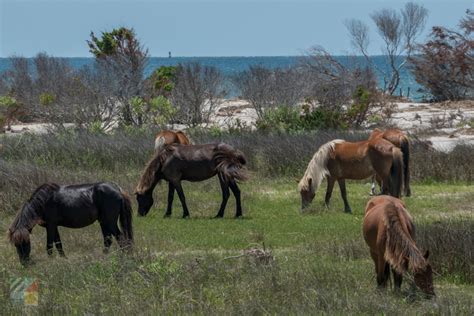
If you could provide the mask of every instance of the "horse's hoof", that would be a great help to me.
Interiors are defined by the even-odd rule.
[[[237,215],[236,214],[235,219],[243,219],[243,215]]]
[[[184,219],[188,219],[191,217],[188,215],[183,215],[182,218]]]
[[[345,210],[345,213],[350,214],[352,214],[352,210],[350,208],[349,210]]]
[[[165,214],[164,214],[163,218],[170,218],[171,216],[172,215],[167,213]]]
[[[219,215],[219,214],[215,216],[214,219],[218,219],[223,218],[223,215]]]

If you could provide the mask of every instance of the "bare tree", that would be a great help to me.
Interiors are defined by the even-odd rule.
[[[203,123],[209,123],[210,116],[214,113],[215,109],[223,102],[226,92],[222,85],[223,79],[222,75],[217,68],[209,66],[203,66],[198,63],[192,63],[184,65],[181,64],[176,67],[175,74],[175,84],[170,97],[171,101],[178,109],[177,117],[178,121],[190,126],[197,126]]]
[[[251,66],[249,69],[239,74],[234,78],[234,82],[240,90],[242,98],[246,100],[252,105],[260,119],[264,118],[265,113],[268,109],[272,109],[279,106],[286,106],[290,107],[295,105],[303,100],[306,83],[301,72],[297,67],[293,67],[286,69],[279,68],[273,69],[269,69],[262,66]]]
[[[388,71],[382,69],[373,63],[368,53],[368,46],[370,42],[369,35],[369,28],[366,24],[359,20],[353,19],[346,21],[345,25],[348,30],[353,46],[365,57],[368,63],[382,73],[384,78],[384,89],[386,93],[393,94],[399,85],[401,69],[406,65],[408,59],[412,54],[415,47],[414,43],[424,28],[428,12],[422,5],[409,2],[398,12],[393,9],[384,9],[374,12],[371,17],[376,26],[379,35],[384,42],[383,54],[384,54],[390,67]]]

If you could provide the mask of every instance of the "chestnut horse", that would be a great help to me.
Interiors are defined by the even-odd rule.
[[[398,129],[388,129],[384,131],[377,128],[376,127],[369,137],[369,141],[370,140],[378,138],[382,138],[390,142],[400,149],[403,155],[404,169],[404,190],[405,196],[411,196],[410,179],[409,163],[410,153],[410,147],[409,140],[406,134],[402,131]],[[375,195],[375,181],[376,176],[374,176],[372,180],[371,194]],[[377,181],[380,185],[381,179],[377,179]]]
[[[176,144],[188,145],[191,143],[190,142],[187,136],[181,131],[179,131],[163,130],[156,135],[155,142],[155,151],[157,151],[163,149],[165,145]]]
[[[208,179],[217,175],[220,182],[222,193],[222,202],[216,218],[223,217],[225,208],[230,195],[229,188],[235,196],[236,202],[236,218],[242,216],[240,189],[237,185],[237,181],[246,179],[246,172],[243,168],[246,163],[246,159],[242,152],[224,143],[217,144],[193,145],[165,145],[162,151],[156,151],[146,166],[135,191],[138,203],[138,214],[145,217],[153,204],[153,191],[160,180],[166,180],[169,186],[167,210],[164,217],[171,216],[174,193],[176,189],[183,208],[183,218],[190,217],[181,183],[182,180],[196,182]]]
[[[432,279],[432,268],[427,259],[429,255],[428,251],[423,255],[414,242],[415,228],[411,217],[402,201],[394,197],[381,195],[373,198],[367,203],[363,225],[363,232],[364,238],[370,249],[370,253],[375,265],[378,287],[385,288],[390,276],[390,267],[393,274],[395,290],[399,290],[401,286],[403,274],[409,270],[413,273],[415,283],[422,291],[431,296],[435,296]]]
[[[349,142],[342,140],[334,140],[322,145],[314,155],[308,166],[306,171],[299,183],[299,189],[302,200],[302,210],[308,206],[314,198],[316,191],[326,177],[327,179],[327,189],[325,199],[326,206],[328,207],[335,181],[338,181],[342,197],[344,204],[345,212],[351,213],[352,212],[348,202],[345,184],[345,179],[359,180],[368,178],[375,173],[383,180],[383,191],[395,197],[400,197],[402,187],[403,173],[403,162],[401,150],[384,139],[373,139],[375,140],[356,142]]]

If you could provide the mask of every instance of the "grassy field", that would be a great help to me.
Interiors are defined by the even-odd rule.
[[[330,210],[322,206],[323,192],[319,192],[308,213],[299,214],[300,201],[294,178],[261,178],[255,173],[250,181],[241,185],[244,211],[244,219],[234,220],[234,197],[229,200],[224,220],[210,219],[217,211],[221,198],[217,178],[201,183],[185,183],[184,187],[191,215],[189,220],[181,220],[182,208],[176,197],[172,218],[163,219],[166,194],[164,184],[155,191],[155,205],[147,217],[134,219],[136,238],[133,254],[122,254],[114,243],[112,254],[102,255],[102,240],[98,224],[79,230],[59,228],[67,258],[48,258],[45,249],[45,230],[38,226],[32,234],[32,257],[35,264],[25,269],[20,265],[14,248],[5,241],[0,243],[0,304],[3,314],[14,314],[25,310],[34,314],[136,314],[182,314],[186,313],[209,314],[290,314],[433,314],[472,315],[474,308],[473,258],[474,248],[474,186],[466,184],[413,184],[413,197],[404,199],[418,227],[418,237],[421,248],[430,248],[436,274],[434,280],[437,297],[431,300],[422,299],[405,277],[401,294],[376,290],[374,267],[361,233],[364,208],[368,200],[369,183],[348,183],[349,198],[354,214],[345,214],[339,192],[335,189]],[[40,306],[24,308],[12,303],[9,298],[9,280],[22,276],[35,277],[40,281]],[[13,217],[12,213],[2,215],[1,228],[5,230]],[[265,251],[265,256],[252,255],[257,248]]]

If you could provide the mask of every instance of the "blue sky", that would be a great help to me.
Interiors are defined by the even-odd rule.
[[[301,55],[305,49],[317,44],[323,46],[332,53],[339,55],[353,52],[343,22],[349,18],[358,18],[373,26],[369,13],[381,8],[401,8],[406,1],[362,0],[268,0],[240,1],[234,0],[206,1],[194,0],[155,1],[147,0],[130,1],[120,0],[111,1],[73,0],[37,0],[33,1],[11,0],[0,0],[0,57],[7,57],[13,54],[30,57],[39,52],[46,52],[54,56],[75,57],[90,57],[86,43],[91,30],[97,33],[120,26],[133,27],[143,43],[149,50],[150,56],[167,56],[169,50],[176,56],[272,56]],[[426,0],[417,2],[422,4],[430,11],[424,38],[433,24],[455,27],[467,8],[474,9],[474,1],[454,0]],[[382,43],[372,27],[370,53],[379,54]]]

